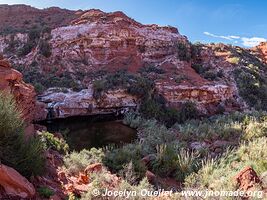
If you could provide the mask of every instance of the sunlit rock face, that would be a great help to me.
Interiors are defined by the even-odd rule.
[[[255,48],[253,49],[258,52],[259,56],[262,60],[264,62],[267,64],[267,42],[263,42]]]
[[[156,87],[161,95],[165,98],[170,106],[173,107],[179,108],[179,106],[186,102],[194,102],[200,111],[204,114],[209,114],[216,113],[218,106],[222,106],[226,109],[233,109],[233,104],[229,105],[229,101],[235,101],[233,97],[235,92],[233,87],[226,85],[221,84],[213,85],[202,85],[198,86],[182,85],[173,85],[167,82],[156,83]]]
[[[71,26],[62,27],[52,30],[52,38],[51,43],[53,47],[52,56],[52,60],[56,61],[63,64],[64,62],[64,67],[71,71],[75,71],[79,68],[86,71],[92,71],[101,69],[114,70],[125,68],[131,71],[136,71],[146,63],[156,63],[164,61],[169,56],[176,55],[177,48],[176,47],[178,41],[188,43],[187,38],[179,34],[177,29],[172,27],[162,27],[155,25],[143,25],[131,19],[121,12],[105,13],[99,10],[91,10],[86,12],[78,19],[74,21]],[[78,66],[75,62],[80,63]]]
[[[112,72],[120,70],[126,70],[136,74],[145,66],[152,66],[164,70],[165,74],[155,75],[156,91],[163,95],[170,106],[178,107],[182,103],[188,101],[194,101],[203,112],[208,113],[213,109],[206,107],[215,107],[219,105],[226,107],[226,102],[232,101],[239,105],[238,94],[232,74],[233,69],[237,67],[227,61],[231,56],[229,46],[221,44],[218,52],[215,45],[203,45],[199,53],[193,57],[192,46],[185,36],[181,35],[176,28],[168,26],[144,25],[132,19],[121,12],[106,13],[100,10],[93,9],[85,11],[70,12],[66,10],[58,11],[59,16],[68,16],[65,21],[61,23],[51,22],[51,36],[44,36],[51,47],[51,55],[47,58],[40,54],[39,47],[35,47],[27,55],[19,57],[13,54],[6,54],[10,61],[18,65],[25,66],[25,70],[37,71],[44,78],[52,75],[63,76],[65,73],[84,88],[90,88],[79,92],[68,92],[68,94],[59,93],[52,90],[46,92],[43,97],[50,98],[60,112],[55,110],[55,114],[60,117],[83,115],[106,111],[115,105],[117,111],[118,107],[132,105],[132,99],[137,99],[119,89],[107,92],[99,100],[93,99],[93,92],[90,85],[95,80],[100,78],[95,76],[99,71]],[[223,77],[218,80],[210,80],[195,70],[193,66],[197,64],[216,74],[222,70]],[[28,35],[24,33],[16,33],[13,37],[20,47],[27,41]],[[0,36],[0,52],[6,48],[12,37],[10,35]],[[34,12],[46,13],[54,19],[58,7],[44,11],[36,10]],[[41,104],[41,109],[53,104]],[[228,110],[236,109],[230,105]],[[44,116],[36,116],[40,120]],[[35,65],[36,69],[32,69]]]

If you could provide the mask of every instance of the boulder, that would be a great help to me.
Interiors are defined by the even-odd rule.
[[[34,186],[25,178],[21,175],[15,170],[14,169],[7,166],[1,164],[0,167],[0,184],[4,189],[6,194],[12,196],[14,196],[22,198],[30,198],[34,196],[36,192]]]
[[[256,185],[261,183],[260,179],[257,174],[252,167],[248,166],[247,166],[236,175],[234,179],[236,182],[238,186],[239,190],[243,191],[247,191],[255,189]]]

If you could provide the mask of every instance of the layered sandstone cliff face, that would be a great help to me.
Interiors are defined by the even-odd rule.
[[[179,107],[183,103],[190,101],[191,102],[195,102],[200,110],[204,113],[215,111],[216,113],[216,107],[221,106],[225,106],[226,101],[233,99],[234,91],[232,87],[225,85],[218,84],[216,85],[204,85],[199,87],[195,86],[179,85],[171,85],[166,82],[158,83],[157,86],[159,93],[163,95],[168,101],[170,106],[175,107]]]
[[[62,76],[66,73],[80,85],[89,89],[78,92],[70,92],[66,94],[48,91],[42,95],[41,101],[46,102],[46,108],[53,107],[56,113],[62,113],[54,116],[60,117],[76,115],[94,114],[98,112],[103,113],[111,107],[116,108],[112,110],[117,112],[122,107],[132,107],[132,96],[120,90],[109,91],[109,95],[102,96],[100,100],[94,100],[90,86],[94,80],[99,78],[94,75],[101,71],[112,72],[124,69],[131,72],[136,73],[145,66],[153,66],[165,71],[165,73],[154,77],[157,92],[162,95],[170,106],[178,107],[182,103],[186,101],[194,101],[204,113],[213,113],[219,104],[229,110],[244,107],[242,100],[239,96],[233,73],[234,69],[241,66],[229,62],[234,55],[230,52],[235,49],[226,45],[204,45],[198,48],[198,52],[193,52],[192,46],[185,36],[181,35],[176,28],[153,25],[143,25],[130,18],[121,12],[107,13],[93,9],[88,11],[70,12],[64,10],[59,12],[69,16],[64,25],[55,23],[51,25],[52,30],[48,42],[51,48],[51,55],[47,58],[41,55],[38,44],[28,55],[20,57],[13,54],[9,59],[17,65],[25,66],[25,71],[39,72],[38,77],[45,79],[51,75]],[[0,52],[9,46],[6,41],[11,41],[11,35],[0,36]],[[27,41],[28,35],[24,33],[16,33],[13,38],[18,41],[20,46]],[[50,12],[57,10],[55,8],[40,12],[53,16]],[[204,68],[204,75],[196,70],[195,65]],[[233,102],[235,106],[228,106],[227,102]],[[219,78],[210,77],[221,73]],[[242,51],[241,48],[234,51]],[[107,102],[102,104],[99,102]]]
[[[121,12],[107,13],[97,10],[91,10],[86,12],[70,26],[62,27],[52,30],[52,40],[50,41],[52,45],[52,60],[66,69],[74,72],[78,70],[85,72],[90,72],[102,69],[110,71],[126,68],[131,71],[136,71],[146,63],[159,63],[164,61],[169,57],[177,55],[177,50],[176,46],[178,42],[188,43],[187,39],[179,34],[177,29],[170,27],[160,27],[156,25],[142,25],[129,18]]]
[[[15,100],[16,99],[18,106],[22,112],[24,118],[27,123],[29,123],[34,119],[35,115],[35,108],[36,104],[35,99],[36,94],[34,90],[33,86],[30,85],[25,83],[22,79],[22,74],[16,70],[12,69],[11,65],[5,60],[2,58],[0,58],[0,91],[5,91],[9,92],[14,95]]]

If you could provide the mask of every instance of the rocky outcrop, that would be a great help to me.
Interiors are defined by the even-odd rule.
[[[17,102],[18,106],[21,111],[26,122],[27,123],[29,123],[33,121],[35,113],[35,96],[36,94],[33,86],[30,85],[25,83],[22,79],[22,74],[19,72],[11,68],[11,66],[7,61],[2,58],[0,58],[0,90],[6,91],[14,95],[14,97]]]
[[[216,107],[217,106],[221,103],[223,103],[228,100],[233,99],[234,94],[234,90],[231,86],[227,85],[220,84],[214,85],[201,85],[197,86],[183,85],[174,85],[168,82],[159,82],[155,85],[161,95],[165,98],[170,106],[174,107],[178,107],[183,103],[190,101],[190,102],[194,102],[203,113],[206,113],[212,110],[212,105]]]
[[[259,54],[259,56],[263,61],[264,62],[267,64],[267,42],[262,42],[260,45],[255,48],[255,49]]]
[[[237,90],[234,86],[235,83],[232,77],[233,65],[226,60],[231,55],[224,55],[224,52],[214,50],[212,45],[203,45],[199,53],[193,53],[192,47],[186,37],[180,34],[176,28],[168,26],[148,25],[144,25],[132,19],[121,12],[117,12],[107,13],[100,10],[93,9],[86,11],[80,11],[76,13],[74,18],[65,26],[59,23],[51,32],[51,36],[48,42],[51,47],[51,56],[47,58],[39,54],[38,45],[26,56],[11,58],[13,62],[25,65],[25,69],[34,73],[37,71],[45,77],[67,77],[84,88],[87,88],[94,80],[99,79],[100,72],[107,73],[124,69],[135,73],[145,66],[150,66],[158,68],[166,72],[163,74],[155,74],[154,80],[157,82],[157,89],[166,99],[171,106],[179,106],[179,104],[189,100],[195,101],[204,112],[214,109],[204,107],[213,104],[212,106],[223,103],[228,100],[233,100],[238,104],[237,99],[233,96],[238,96]],[[48,91],[41,97],[41,101],[46,103],[53,110],[54,116],[62,118],[70,116],[94,114],[108,113],[113,112],[124,107],[130,107],[137,106],[132,96],[120,91],[110,91],[106,93],[99,100],[95,100],[91,97],[93,92],[90,88],[81,92],[76,92],[61,93]],[[193,64],[198,64],[204,68],[204,75],[193,69]],[[214,76],[221,71],[221,77],[219,81],[207,78],[207,75]],[[0,42],[0,50],[7,46],[4,41],[9,40],[6,35]],[[25,40],[25,34],[17,35],[13,36],[20,41]],[[230,52],[228,45],[221,45],[220,49],[225,49]],[[36,63],[35,69],[31,70],[33,59]],[[43,86],[48,84],[43,80]],[[49,79],[52,83],[54,79]],[[58,82],[56,78],[54,82]],[[37,116],[38,119],[42,117]]]
[[[169,56],[177,55],[177,43],[180,42],[188,43],[187,38],[179,34],[177,29],[172,27],[162,27],[155,25],[143,25],[131,19],[121,12],[107,13],[97,10],[89,10],[83,14],[80,18],[74,21],[72,25],[52,30],[52,39],[50,42],[52,46],[52,54],[51,61],[56,61],[56,65],[63,66],[65,70],[74,72],[78,70],[85,72],[103,69],[110,71],[125,68],[131,71],[135,71],[141,67],[146,63],[156,63],[161,62]]]
[[[6,194],[12,196],[14,196],[18,198],[30,198],[34,196],[35,194],[35,189],[31,183],[25,178],[22,176],[15,170],[14,169],[1,164],[0,165],[0,184],[4,189]],[[0,197],[1,199],[1,195]]]
[[[90,86],[89,89],[86,89],[79,92],[74,92],[70,90],[63,92],[55,92],[56,89],[51,89],[39,97],[39,101],[43,102],[43,103],[47,104],[47,110],[49,110],[49,118],[64,118],[72,116],[81,116],[101,114],[108,114],[112,113],[117,114],[121,113],[129,109],[136,107],[136,97],[127,94],[125,90],[120,89],[111,91],[107,91],[107,92],[101,95],[101,96],[97,101],[93,96],[93,90]]]

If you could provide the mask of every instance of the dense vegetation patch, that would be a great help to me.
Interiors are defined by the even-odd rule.
[[[43,153],[43,147],[41,141],[37,138],[29,138],[27,141],[24,134],[24,125],[21,116],[20,112],[17,108],[13,99],[9,94],[4,93],[0,93],[0,156],[0,161],[4,164],[14,168],[24,176],[29,177],[32,175],[38,175],[42,173],[44,165]]]
[[[64,164],[65,166],[67,171],[72,174],[77,174],[85,169],[88,165],[96,163],[101,163],[104,156],[102,149],[98,149],[92,148],[91,150],[87,150],[85,149],[79,152],[74,151],[64,157]]]
[[[103,78],[99,80],[93,81],[94,94],[94,98],[99,99],[104,92],[108,90],[121,88],[126,90],[130,94],[139,97],[140,101],[140,106],[139,111],[142,116],[148,119],[154,118],[165,124],[169,127],[177,122],[181,123],[186,121],[186,120],[198,117],[198,111],[194,103],[190,102],[184,103],[179,110],[174,109],[166,106],[166,101],[161,95],[157,94],[155,88],[155,84],[153,80],[147,76],[147,68],[142,69],[142,74],[132,74],[128,72],[124,71],[119,71],[113,74],[109,74]],[[153,68],[153,71],[157,71],[159,73],[164,73],[160,70]]]
[[[68,153],[69,149],[69,147],[65,140],[62,138],[55,137],[54,134],[44,131],[42,132],[38,132],[38,134],[44,146],[44,149],[48,150],[51,149],[55,150],[63,154],[64,154]]]
[[[25,82],[32,84],[35,88],[37,92],[37,93],[41,93],[47,89],[53,87],[70,88],[74,90],[75,91],[79,91],[84,88],[83,87],[82,85],[77,83],[77,79],[76,81],[73,75],[67,72],[57,74],[57,69],[56,67],[47,72],[43,72],[37,62],[33,62],[29,67],[21,66],[16,66],[15,68],[23,73],[24,78]]]
[[[237,188],[237,183],[233,181],[233,177],[239,173],[243,169],[247,166],[250,166],[260,175],[267,170],[267,160],[263,158],[267,158],[267,147],[266,145],[267,141],[267,137],[262,137],[249,142],[241,144],[237,149],[228,151],[222,157],[217,160],[210,160],[205,163],[199,171],[198,173],[194,173],[186,178],[185,186],[189,188],[196,188],[202,190],[207,189],[207,188],[219,191],[235,191]]]
[[[267,110],[267,77],[265,76],[263,71],[258,67],[251,64],[251,65],[237,69],[234,72],[234,76],[238,87],[239,93],[247,103],[250,107],[253,107],[257,109]]]
[[[94,183],[87,193],[82,196],[82,200],[91,197],[93,189],[98,189],[102,191],[106,188],[102,183],[111,183],[112,180],[108,171],[115,173],[123,179],[116,190],[125,188],[132,189],[139,191],[141,189],[155,190],[155,188],[163,188],[167,187],[155,179],[154,186],[150,185],[144,177],[147,170],[153,173],[158,177],[166,178],[170,178],[182,184],[184,188],[200,190],[210,189],[221,190],[237,190],[237,183],[233,181],[233,177],[246,166],[252,166],[260,176],[267,170],[266,156],[266,128],[267,114],[264,112],[252,112],[242,113],[236,112],[231,114],[214,116],[203,120],[194,120],[188,121],[183,124],[177,124],[171,128],[167,128],[158,121],[154,119],[146,119],[137,113],[127,113],[123,122],[129,126],[137,129],[138,133],[138,139],[134,142],[121,147],[109,146],[98,150],[94,149],[75,152],[65,157],[65,166],[69,171],[77,173],[82,170],[89,164],[99,162],[104,165],[104,169],[100,172],[90,174]],[[202,143],[205,139],[211,141],[217,140],[228,141],[228,145],[224,146],[224,152],[217,154],[214,158],[214,152],[208,149],[195,149],[190,146],[191,142],[198,142]],[[144,164],[144,158],[150,162]]]

